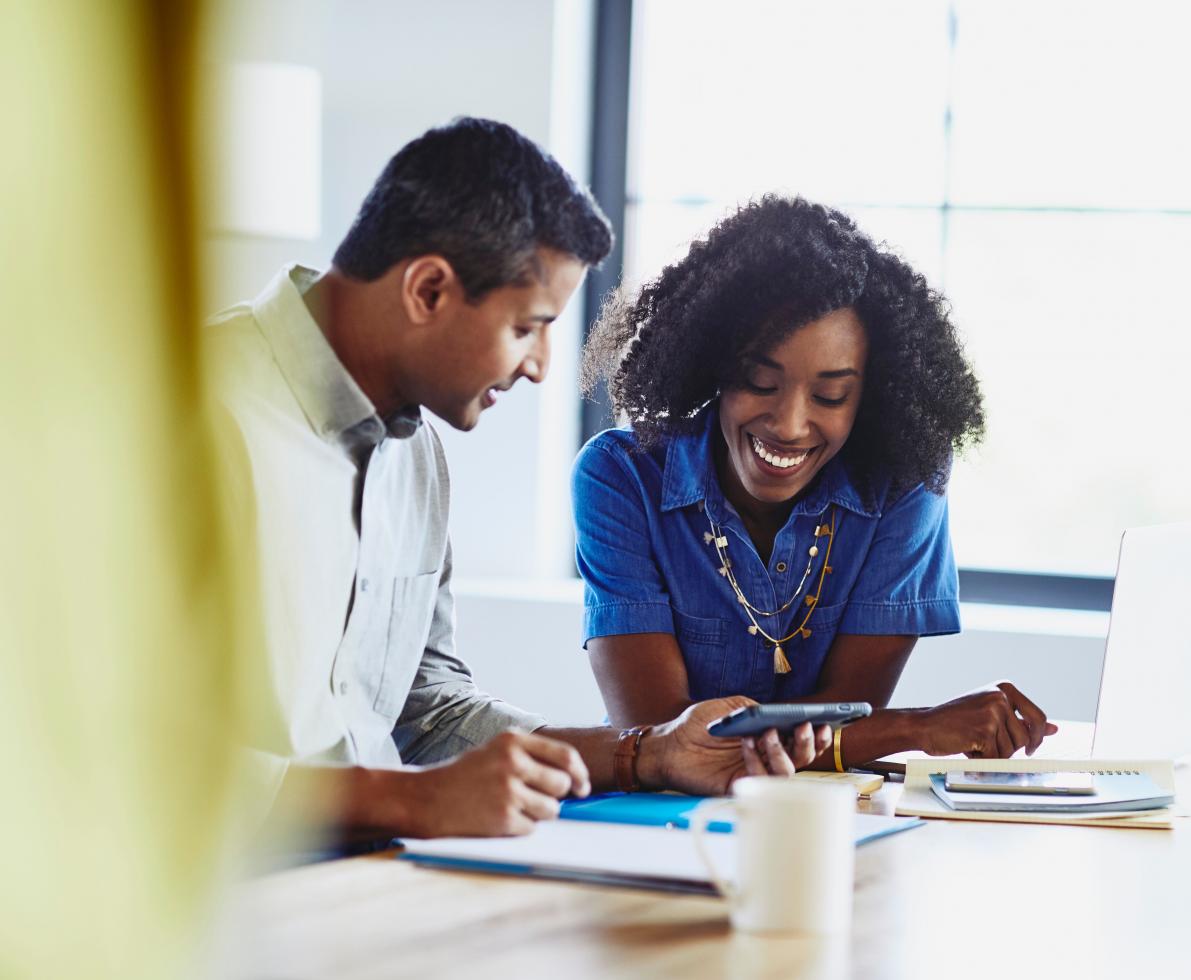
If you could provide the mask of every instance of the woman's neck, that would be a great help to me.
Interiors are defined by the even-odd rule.
[[[713,445],[713,458],[717,476],[722,493],[740,517],[762,560],[768,564],[776,536],[788,519],[797,497],[777,503],[769,503],[758,500],[747,492],[731,464],[723,438],[717,428]]]

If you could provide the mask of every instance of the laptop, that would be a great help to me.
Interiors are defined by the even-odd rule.
[[[1123,534],[1113,595],[1108,636],[1101,679],[1092,752],[1092,758],[1175,759],[1191,756],[1191,522],[1129,529]]]

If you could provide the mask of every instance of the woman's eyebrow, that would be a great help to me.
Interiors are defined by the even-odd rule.
[[[835,370],[823,371],[818,373],[818,377],[823,379],[840,378],[852,376],[859,377],[861,372],[853,368],[844,368]]]

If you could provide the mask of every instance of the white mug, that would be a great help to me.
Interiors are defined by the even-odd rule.
[[[694,843],[717,889],[729,901],[733,927],[746,932],[794,932],[817,935],[841,935],[850,930],[853,886],[855,793],[849,786],[772,777],[745,777],[733,783],[734,798],[704,802],[689,817]],[[737,860],[734,880],[727,880],[711,859],[705,840],[708,824],[726,810],[733,813]]]

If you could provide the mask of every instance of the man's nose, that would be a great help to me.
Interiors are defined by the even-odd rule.
[[[550,357],[550,343],[548,338],[543,332],[534,348],[524,361],[522,365],[522,374],[533,383],[539,383],[544,380],[548,372]]]

